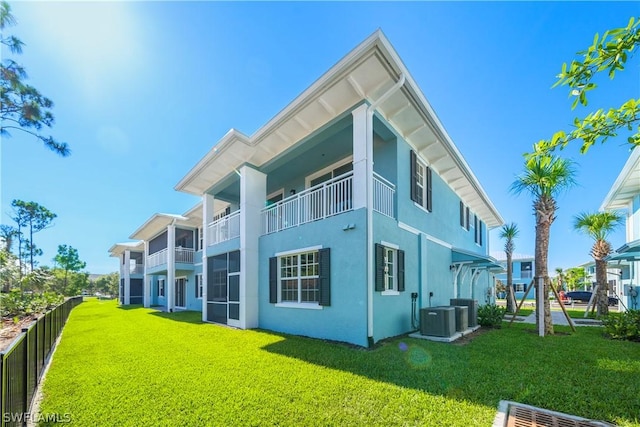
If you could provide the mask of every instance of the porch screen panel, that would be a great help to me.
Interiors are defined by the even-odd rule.
[[[167,231],[165,231],[150,241],[149,242],[149,255],[160,251],[167,248],[168,244],[167,235]]]
[[[143,304],[143,279],[130,279],[130,304]]]

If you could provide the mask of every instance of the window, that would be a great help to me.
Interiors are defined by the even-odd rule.
[[[532,278],[532,262],[522,262],[521,265],[521,278]]]
[[[461,200],[459,203],[459,208],[460,226],[464,228],[465,228],[465,207],[463,202]]]
[[[202,274],[196,274],[195,279],[195,289],[196,297],[197,299],[201,299],[203,295],[203,278]]]
[[[465,226],[466,230],[469,230],[470,228],[470,211],[469,207],[466,207],[465,210]]]
[[[404,251],[387,243],[383,244],[375,244],[376,262],[376,281],[375,285],[376,291],[391,293],[400,292],[405,290],[404,281],[405,283],[404,272]]]
[[[270,259],[270,303],[276,303],[328,306],[330,305],[330,248],[304,251],[297,253],[288,253]]]
[[[163,279],[159,279],[158,282],[158,296],[160,296],[164,297],[165,295],[165,280]]]
[[[324,182],[345,174],[353,170],[352,155],[306,177],[305,183],[307,188],[313,187]]]
[[[198,241],[198,245],[197,250],[203,250],[204,246],[204,240],[203,227],[198,227],[197,231]]]
[[[475,243],[481,246],[482,246],[483,236],[482,237],[483,229],[483,224],[481,220],[479,219],[477,215],[474,215],[474,239]]]
[[[523,292],[525,291],[524,286],[524,284],[514,284],[514,288],[515,292]]]
[[[410,151],[410,171],[411,181],[410,185],[411,193],[411,199],[417,204],[421,206],[431,213],[432,209],[432,170],[423,163],[418,157],[414,151]]]

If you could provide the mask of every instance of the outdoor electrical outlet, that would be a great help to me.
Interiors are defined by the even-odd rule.
[[[416,299],[418,297],[418,293],[417,292],[413,292],[411,295],[412,300],[413,299]]]
[[[433,297],[434,296],[433,292],[429,292],[429,297]]]

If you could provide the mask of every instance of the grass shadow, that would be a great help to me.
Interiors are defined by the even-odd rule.
[[[194,324],[205,324],[202,320],[202,312],[196,311],[184,310],[186,311],[177,311],[169,313],[162,311],[152,311],[148,314],[164,319],[179,322]]]
[[[640,377],[639,347],[636,343],[613,341],[603,338],[601,328],[580,328],[577,333],[569,334],[569,327],[556,327],[558,335],[542,338],[528,331],[534,329],[531,325],[514,324],[510,327],[483,333],[464,346],[426,341],[405,336],[385,341],[371,351],[362,351],[346,345],[275,333],[283,339],[262,348],[266,351],[328,368],[343,371],[371,379],[446,397],[496,407],[500,400],[510,400],[591,419],[602,420],[618,424],[638,423],[637,396],[640,389],[636,378]]]

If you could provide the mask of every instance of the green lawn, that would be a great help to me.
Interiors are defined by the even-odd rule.
[[[142,308],[119,309],[114,301],[89,300],[73,310],[45,381],[41,413],[68,413],[76,425],[154,426],[159,425],[426,425],[490,426],[500,399],[508,399],[586,417],[606,420],[623,426],[639,425],[640,344],[603,339],[602,328],[581,327],[574,335],[567,335],[568,328],[556,327],[558,335],[541,339],[533,332],[534,325],[517,324],[480,335],[465,345],[442,344],[403,337],[388,341],[372,350],[256,330],[243,331],[199,322],[200,314],[191,312],[165,314]]]

